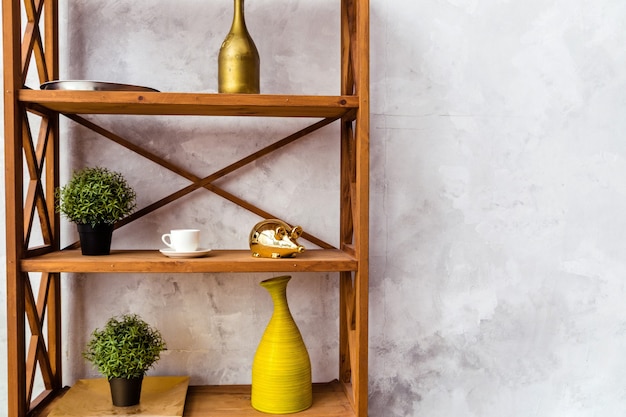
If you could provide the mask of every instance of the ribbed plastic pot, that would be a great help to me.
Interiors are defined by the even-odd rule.
[[[97,256],[110,254],[110,250],[114,226],[107,224],[100,224],[93,227],[89,224],[77,224],[77,229],[79,234],[81,246],[81,251],[82,255]]]
[[[141,395],[143,377],[136,378],[110,378],[109,381],[112,400],[114,406],[121,407],[126,407],[139,404]]]

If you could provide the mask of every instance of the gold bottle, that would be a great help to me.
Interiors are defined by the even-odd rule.
[[[260,60],[258,51],[246,27],[244,16],[244,0],[234,0],[234,13],[232,25],[230,31],[223,42],[219,52],[218,61],[218,91],[222,93],[260,93]]]

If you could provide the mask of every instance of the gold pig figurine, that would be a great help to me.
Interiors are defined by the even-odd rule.
[[[254,257],[273,258],[284,258],[293,257],[298,253],[302,253],[305,249],[303,246],[298,244],[297,240],[301,235],[303,231],[300,226],[292,227],[283,221],[276,219],[269,219],[260,222],[255,225],[250,233],[249,240],[250,248]]]

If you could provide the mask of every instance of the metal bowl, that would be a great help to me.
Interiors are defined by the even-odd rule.
[[[124,91],[147,92],[160,92],[158,90],[148,87],[108,82],[84,80],[58,80],[54,81],[50,81],[45,83],[40,86],[41,90],[61,90],[84,91]]]

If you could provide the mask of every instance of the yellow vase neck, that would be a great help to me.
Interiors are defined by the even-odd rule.
[[[287,285],[292,276],[281,276],[262,281],[260,284],[262,286],[267,290],[272,298],[275,307],[275,313],[277,309],[278,310],[288,309],[286,294]]]

